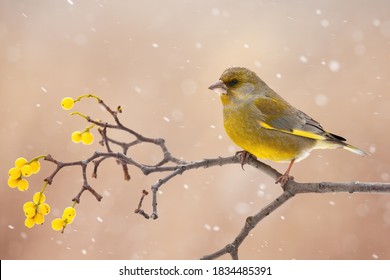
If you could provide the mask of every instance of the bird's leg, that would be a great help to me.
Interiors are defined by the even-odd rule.
[[[296,159],[292,159],[285,173],[277,179],[275,183],[280,183],[283,189],[284,189],[284,185],[291,179],[294,179],[294,177],[289,175],[289,173],[295,160]]]
[[[252,154],[244,150],[236,152],[236,157],[237,155],[240,159],[241,166],[244,171],[243,165],[244,166],[245,163],[247,163],[247,160],[252,157],[252,158],[256,158]]]

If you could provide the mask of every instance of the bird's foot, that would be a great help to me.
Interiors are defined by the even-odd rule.
[[[285,187],[289,180],[293,180],[294,178],[294,177],[289,175],[290,171],[292,166],[295,161],[295,159],[292,159],[285,173],[276,180],[275,184],[280,183],[283,190],[285,191]]]
[[[290,176],[287,172],[281,176],[276,180],[275,184],[280,183],[282,188],[283,188],[284,191],[285,187],[285,186],[289,180],[293,180],[295,178],[292,176]]]
[[[246,164],[249,158],[255,158],[255,156],[248,152],[244,150],[240,151],[239,151],[234,154],[240,158],[240,160],[241,166],[244,171],[243,165],[244,167],[244,164]]]

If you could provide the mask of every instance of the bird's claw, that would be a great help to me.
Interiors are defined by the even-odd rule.
[[[283,188],[283,191],[286,185],[289,180],[293,180],[294,178],[295,177],[291,176],[287,173],[285,173],[276,180],[275,184],[280,183],[282,188]]]
[[[254,156],[250,153],[244,150],[240,151],[239,151],[234,154],[240,158],[240,162],[242,170],[244,170],[243,166],[247,163],[248,159],[252,157],[253,158]]]

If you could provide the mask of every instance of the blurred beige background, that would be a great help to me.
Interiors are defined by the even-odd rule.
[[[280,194],[282,190],[269,178],[248,166],[243,172],[239,165],[192,171],[174,179],[162,188],[159,197],[159,220],[151,221],[134,214],[142,189],[147,189],[164,174],[146,176],[131,166],[131,182],[123,182],[121,169],[111,160],[102,165],[98,180],[89,180],[104,197],[100,204],[88,193],[82,197],[74,223],[62,234],[51,229],[50,222],[61,213],[80,189],[81,176],[79,167],[62,170],[47,191],[47,202],[53,207],[44,225],[28,229],[24,226],[23,204],[42,188],[43,179],[51,173],[54,165],[44,162],[40,173],[30,178],[30,189],[23,193],[7,187],[7,172],[19,155],[28,158],[48,153],[63,161],[79,160],[102,148],[96,143],[91,146],[75,145],[70,140],[70,134],[85,127],[86,123],[62,110],[59,104],[63,97],[94,93],[114,107],[122,105],[125,112],[120,116],[124,124],[149,137],[163,137],[174,156],[190,160],[232,155],[237,149],[226,136],[222,124],[222,108],[218,96],[206,88],[217,80],[224,69],[233,65],[245,66],[255,71],[274,89],[294,105],[322,123],[325,128],[348,139],[350,143],[370,152],[372,156],[361,158],[345,151],[314,151],[310,157],[294,166],[292,173],[298,181],[369,181],[390,182],[389,146],[390,96],[390,2],[385,0],[333,1],[150,1],[22,1],[0,0],[0,39],[1,149],[0,258],[5,259],[196,259],[219,249],[236,236],[248,216],[256,213]],[[390,259],[390,195],[366,194],[307,194],[295,197],[263,221],[246,240],[240,251],[242,259]],[[133,153],[139,161],[152,163],[159,159],[159,150],[145,144]],[[95,118],[111,120],[92,100],[84,100],[76,109]],[[267,162],[282,172],[287,164]],[[150,212],[150,196],[143,205]],[[120,140],[131,140],[121,133]]]

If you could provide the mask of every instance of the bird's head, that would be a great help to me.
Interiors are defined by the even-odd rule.
[[[261,94],[263,87],[267,85],[252,71],[246,68],[242,67],[230,67],[223,72],[220,78],[216,83],[212,84],[209,88],[210,89],[219,94],[220,94],[223,104],[227,104],[233,101],[244,101],[254,97],[257,94]]]

